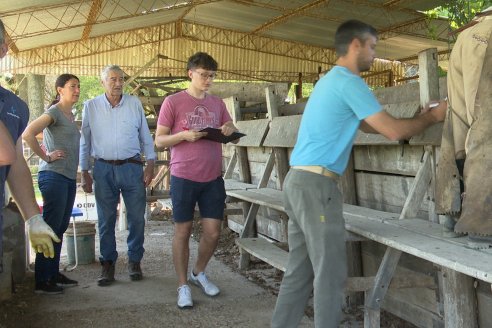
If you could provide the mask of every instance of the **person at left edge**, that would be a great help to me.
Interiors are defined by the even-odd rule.
[[[149,185],[153,178],[155,154],[153,142],[140,100],[135,96],[123,94],[124,74],[118,65],[108,65],[101,71],[101,81],[106,93],[85,102],[83,111],[80,146],[80,167],[82,171],[81,185],[85,192],[91,192],[94,184],[100,243],[100,261],[102,269],[98,282],[98,286],[108,286],[114,281],[115,265],[118,255],[116,250],[115,229],[118,202],[121,194],[126,205],[129,234],[127,239],[128,253],[128,267],[130,279],[134,281],[142,279],[141,261],[144,251],[144,237],[146,197],[145,187]],[[90,157],[94,158],[93,177],[89,173]],[[147,166],[142,170],[143,161],[140,156],[144,152]]]
[[[56,233],[59,239],[63,240],[63,235],[69,224],[76,193],[76,180],[79,154],[80,134],[72,112],[74,104],[79,100],[80,90],[79,78],[71,74],[62,74],[56,80],[55,85],[57,94],[55,99],[45,113],[30,123],[27,127],[22,136],[31,149],[40,157],[41,161],[38,172],[38,185],[43,197],[43,216],[46,222]],[[62,242],[54,245],[55,258],[46,258],[37,253],[35,264],[35,293],[44,294],[58,294],[63,292],[63,287],[70,287],[78,285],[77,281],[68,278],[59,272],[59,265]],[[43,150],[35,137],[43,131]]]
[[[21,135],[27,124],[29,117],[29,111],[27,105],[19,98],[11,92],[0,86],[0,135],[7,137],[0,140],[1,145],[0,149],[7,149],[10,154],[2,154],[2,159],[5,155],[9,155],[0,166],[0,227],[3,226],[3,221],[2,210],[4,206],[5,194],[5,182],[7,182],[10,192],[15,200],[27,225],[30,242],[32,247],[36,252],[43,253],[45,257],[54,257],[53,241],[60,242],[53,230],[48,226],[41,215],[37,204],[35,198],[31,175],[23,154],[22,140]],[[6,56],[8,49],[5,28],[2,21],[0,19],[0,59]],[[0,273],[4,271],[1,261],[3,255],[2,240],[3,232],[1,227],[0,230]],[[16,153],[11,154],[13,146]]]

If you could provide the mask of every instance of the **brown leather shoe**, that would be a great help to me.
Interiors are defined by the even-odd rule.
[[[101,274],[97,281],[98,285],[101,286],[107,286],[111,284],[115,281],[114,274],[115,276],[115,264],[111,261],[101,261],[102,269]]]
[[[131,280],[133,281],[137,281],[142,279],[143,278],[142,271],[140,266],[140,262],[129,262],[128,265],[129,275]]]

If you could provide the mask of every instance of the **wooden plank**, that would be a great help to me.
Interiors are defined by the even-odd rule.
[[[367,294],[365,302],[364,321],[364,327],[379,327],[381,300],[383,300],[386,294],[400,258],[402,251],[388,246],[375,278],[374,284]]]
[[[437,288],[434,279],[431,277],[427,276],[422,279],[422,276],[417,276],[410,274],[404,275],[395,275],[391,280],[389,287],[391,289],[397,289],[420,288]],[[360,276],[362,277],[348,277],[346,285],[346,291],[366,291],[373,287],[375,282],[376,277],[372,276],[366,277]]]
[[[450,269],[460,272],[464,274],[487,282],[492,283],[492,250],[478,250],[466,248],[456,243],[453,239],[445,240],[407,229],[402,229],[399,220],[387,220],[382,224],[379,218],[372,219],[370,216],[364,217],[351,215],[350,212],[344,209],[344,215],[346,223],[346,229],[350,231],[377,242]],[[424,225],[433,224],[427,221],[420,220]]]
[[[343,202],[348,204],[357,205],[357,199],[355,182],[354,161],[354,156],[352,152],[346,169],[338,184],[343,196]],[[361,242],[350,242],[346,244],[347,264],[347,273],[349,277],[358,277],[362,276],[363,269],[362,266]],[[363,293],[346,291],[345,299],[347,308],[354,308],[364,304],[364,297]]]
[[[409,145],[425,145],[440,146],[442,137],[443,124],[442,122],[431,126],[426,129],[422,134],[412,137],[409,141]]]
[[[393,221],[398,219],[399,215],[394,213],[389,213],[384,211],[380,211],[360,206],[353,205],[347,204],[343,204],[343,213],[348,216],[356,218],[368,218],[371,220],[383,223],[387,221]]]
[[[405,203],[401,212],[400,219],[411,217],[415,217],[418,211],[422,206],[423,198],[429,186],[432,174],[431,161],[430,155],[432,156],[431,152],[427,150],[424,155],[420,168],[413,182],[410,190],[405,200]]]
[[[224,216],[235,215],[242,215],[243,213],[242,209],[238,208],[228,208],[224,209]]]
[[[479,327],[492,327],[492,311],[489,310],[492,308],[492,298],[491,289],[489,284],[481,283],[479,282],[477,290],[477,303],[479,318],[478,317],[479,323]]]
[[[374,94],[378,100],[380,104],[389,104],[415,101],[415,99],[419,99],[420,87],[418,82],[416,83],[408,83],[392,87],[381,88],[376,90],[374,90]],[[447,94],[447,81],[446,76],[439,78],[439,98],[444,98]]]
[[[304,111],[306,104],[306,102],[299,102],[295,104],[288,104],[280,105],[278,109],[279,115],[282,116],[301,115]]]
[[[423,147],[417,146],[405,145],[403,153],[400,145],[390,146],[360,145],[353,148],[354,160],[354,169],[358,171],[389,173],[394,174],[411,176],[415,176],[420,166],[420,163],[424,153]]]
[[[285,212],[283,202],[282,191],[271,188],[262,188],[260,189],[236,190],[232,190],[226,191],[227,195],[248,202],[262,206],[270,207],[279,211]]]
[[[274,152],[272,152],[269,157],[266,163],[262,176],[261,175],[260,180],[258,183],[258,188],[262,188],[266,187],[270,178],[275,162],[275,156]]]
[[[236,146],[251,147],[260,147],[267,134],[269,127],[269,119],[257,119],[259,120],[239,121],[235,123],[235,124],[239,131],[247,135],[241,138],[240,139]]]
[[[397,297],[391,292],[395,291],[391,289],[382,302],[382,308],[396,316],[409,322],[418,327],[444,328],[443,319],[437,314],[431,311],[423,305],[416,303],[412,304],[407,302],[405,298],[401,297]]]
[[[237,151],[234,149],[233,153],[228,162],[226,168],[223,178],[226,179],[231,179],[233,175],[235,166],[236,166],[237,162]]]
[[[411,101],[412,102],[396,103],[383,105],[382,109],[397,118],[412,118],[419,109],[419,102]],[[366,133],[360,130],[359,130],[356,137],[354,141],[354,145],[398,145],[400,141],[392,141],[383,136],[379,134]]]
[[[295,143],[297,139],[297,132],[298,132],[302,116],[303,115],[296,115],[292,116],[276,117],[271,121],[269,132],[263,144],[264,146],[277,147],[283,147],[290,148],[294,147]]]
[[[422,259],[403,253],[398,263],[397,269],[395,273],[395,277],[404,276],[408,276],[417,281],[427,281],[429,285],[425,286],[415,284],[414,287],[402,289],[390,288],[385,298],[389,296],[400,299],[410,306],[415,306],[424,308],[436,314],[439,312],[436,300],[437,281],[436,277],[437,267],[432,263]],[[387,247],[384,245],[373,242],[362,243],[364,276],[375,276],[379,267]],[[418,267],[419,264],[423,267]]]
[[[241,248],[245,250],[252,255],[265,262],[285,272],[288,260],[288,252],[283,250],[262,238],[236,238],[236,244]]]
[[[355,176],[356,180],[357,194],[359,205],[376,204],[382,208],[390,208],[392,206],[397,207],[396,210],[390,212],[400,212],[412,187],[414,177],[391,175],[370,173],[360,172],[356,172]],[[423,199],[420,210],[427,212],[428,208],[427,192],[421,194]],[[391,206],[389,207],[382,207],[387,205]]]
[[[444,319],[445,327],[466,328],[478,328],[476,299],[474,284],[474,279],[463,274],[447,268],[442,268],[442,277],[443,287],[442,289],[444,301]]]
[[[276,176],[277,176],[276,183],[276,188],[280,190],[282,189],[284,181],[290,167],[289,165],[289,161],[287,149],[275,147],[273,150],[275,156],[275,160]]]
[[[253,189],[258,187],[256,185],[242,182],[232,179],[224,179],[224,181],[226,192],[227,190],[231,190],[242,189],[240,190]]]
[[[267,114],[269,119],[271,120],[279,116],[279,114],[278,109],[279,105],[283,103],[283,100],[279,99],[276,91],[272,85],[269,86],[265,88],[264,87],[266,105],[267,107]]]
[[[435,203],[436,195],[435,191],[436,187],[436,166],[437,160],[436,147],[432,146],[425,146],[426,151],[429,151],[430,155],[429,154],[431,174],[430,183],[428,187],[427,192],[429,196],[429,208],[428,206],[429,221],[439,223],[439,216],[436,212],[436,201]]]
[[[423,107],[431,101],[440,100],[438,68],[438,57],[436,48],[432,48],[419,52],[418,56],[419,62],[419,73],[420,105]],[[410,142],[413,144],[423,144],[440,145],[442,134],[442,130],[443,122],[427,129],[420,135],[412,137]]]
[[[255,228],[255,221],[259,208],[260,205],[252,203],[248,211],[243,213],[247,213],[247,215],[245,219],[245,223],[244,223],[242,232],[240,233],[240,237],[243,238],[249,237],[253,237],[256,235]]]
[[[158,105],[160,106],[163,102],[165,97],[163,96],[138,96],[139,99],[143,105],[147,105],[154,106]]]
[[[288,83],[269,83],[247,82],[238,83],[232,82],[214,82],[208,92],[221,98],[224,98],[234,96],[238,101],[251,102],[265,102],[265,95],[264,91],[266,87],[271,86],[280,102],[282,102],[287,98],[288,92]]]

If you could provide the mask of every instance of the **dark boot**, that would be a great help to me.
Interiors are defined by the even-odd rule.
[[[97,281],[98,285],[101,286],[107,286],[111,284],[115,281],[114,274],[115,276],[115,264],[111,261],[101,261],[102,269],[101,274]]]
[[[131,280],[133,281],[137,281],[142,279],[143,278],[140,262],[131,262],[131,260],[128,264],[129,275]]]

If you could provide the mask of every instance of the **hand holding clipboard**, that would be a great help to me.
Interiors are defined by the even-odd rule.
[[[230,136],[226,136],[222,133],[220,129],[218,129],[209,127],[204,129],[200,130],[200,132],[207,132],[207,135],[201,138],[205,139],[226,144],[227,143],[245,136],[245,134],[238,132],[233,132]]]

